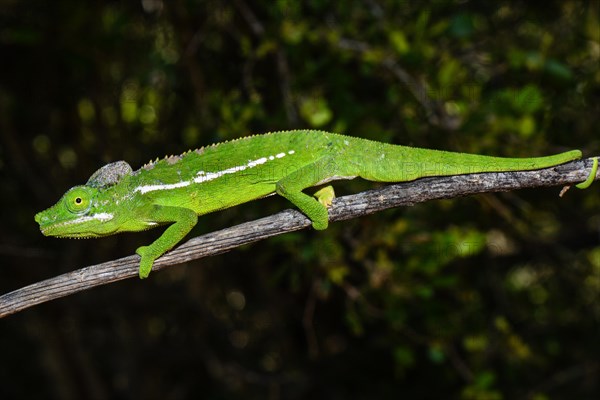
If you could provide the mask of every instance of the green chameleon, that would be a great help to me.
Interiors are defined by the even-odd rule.
[[[171,224],[158,239],[148,246],[139,247],[135,252],[141,256],[139,272],[140,279],[148,276],[156,259],[172,248],[185,237],[196,224],[199,216],[277,193],[287,199],[302,211],[312,222],[313,229],[322,230],[328,227],[328,208],[335,194],[330,186],[317,191],[313,196],[303,193],[304,189],[336,180],[360,177],[371,181],[388,182],[402,182],[428,176],[443,176],[474,173],[531,170],[553,166],[580,158],[582,153],[577,150],[540,158],[503,158],[416,148],[387,144],[315,130],[297,130],[252,136],[217,144],[147,164],[135,172],[125,161],[110,163],[94,173],[85,185],[73,187],[52,207],[36,215],[35,219],[44,235],[74,238],[102,237],[126,231],[143,231],[160,225]],[[598,163],[595,159],[593,170],[583,186],[588,187],[595,178]]]

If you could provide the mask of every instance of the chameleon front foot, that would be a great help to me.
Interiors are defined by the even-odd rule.
[[[152,269],[153,264],[155,260],[152,256],[148,254],[149,252],[149,246],[142,246],[136,249],[136,253],[141,257],[139,269],[139,275],[140,279],[144,279],[148,277]]]

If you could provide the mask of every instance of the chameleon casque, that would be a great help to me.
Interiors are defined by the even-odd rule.
[[[151,245],[139,247],[136,251],[141,257],[139,272],[140,279],[148,276],[155,260],[180,242],[197,223],[198,216],[237,205],[277,193],[290,201],[311,219],[314,229],[321,230],[328,227],[328,208],[334,196],[331,186],[320,190],[312,196],[304,193],[304,189],[334,180],[359,178],[382,182],[401,182],[414,180],[421,177],[540,169],[579,159],[582,152],[575,150],[547,157],[527,158],[504,158],[433,150],[388,144],[326,132],[310,130],[298,130],[257,135],[216,144],[147,164],[135,172],[125,161],[110,163],[94,173],[85,185],[76,186],[66,192],[54,206],[37,214],[35,218],[43,235],[72,238],[101,237],[127,231],[143,231],[160,225],[171,224]],[[593,171],[584,185],[589,186],[596,175],[597,163],[595,159]]]

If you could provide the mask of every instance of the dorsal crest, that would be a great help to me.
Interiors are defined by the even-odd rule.
[[[115,185],[125,176],[132,174],[132,168],[126,161],[117,161],[106,165],[97,170],[89,179],[86,185],[92,187],[102,189]]]

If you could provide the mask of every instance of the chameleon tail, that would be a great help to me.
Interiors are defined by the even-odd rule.
[[[580,189],[585,189],[587,188],[592,184],[595,179],[598,169],[598,158],[596,157],[597,158],[593,158],[593,165],[591,170],[590,173],[585,181],[580,183],[575,186]]]
[[[395,182],[408,181],[423,177],[434,176],[444,176],[488,172],[500,172],[533,170],[545,168],[561,164],[581,158],[581,153],[578,149],[550,156],[529,158],[509,158],[488,156],[472,154],[415,148],[391,145],[384,145],[374,149],[378,154],[369,154],[369,158],[376,161],[362,164],[366,167],[361,171],[360,176],[368,180],[388,182]],[[364,152],[355,154],[358,161],[366,158]]]

